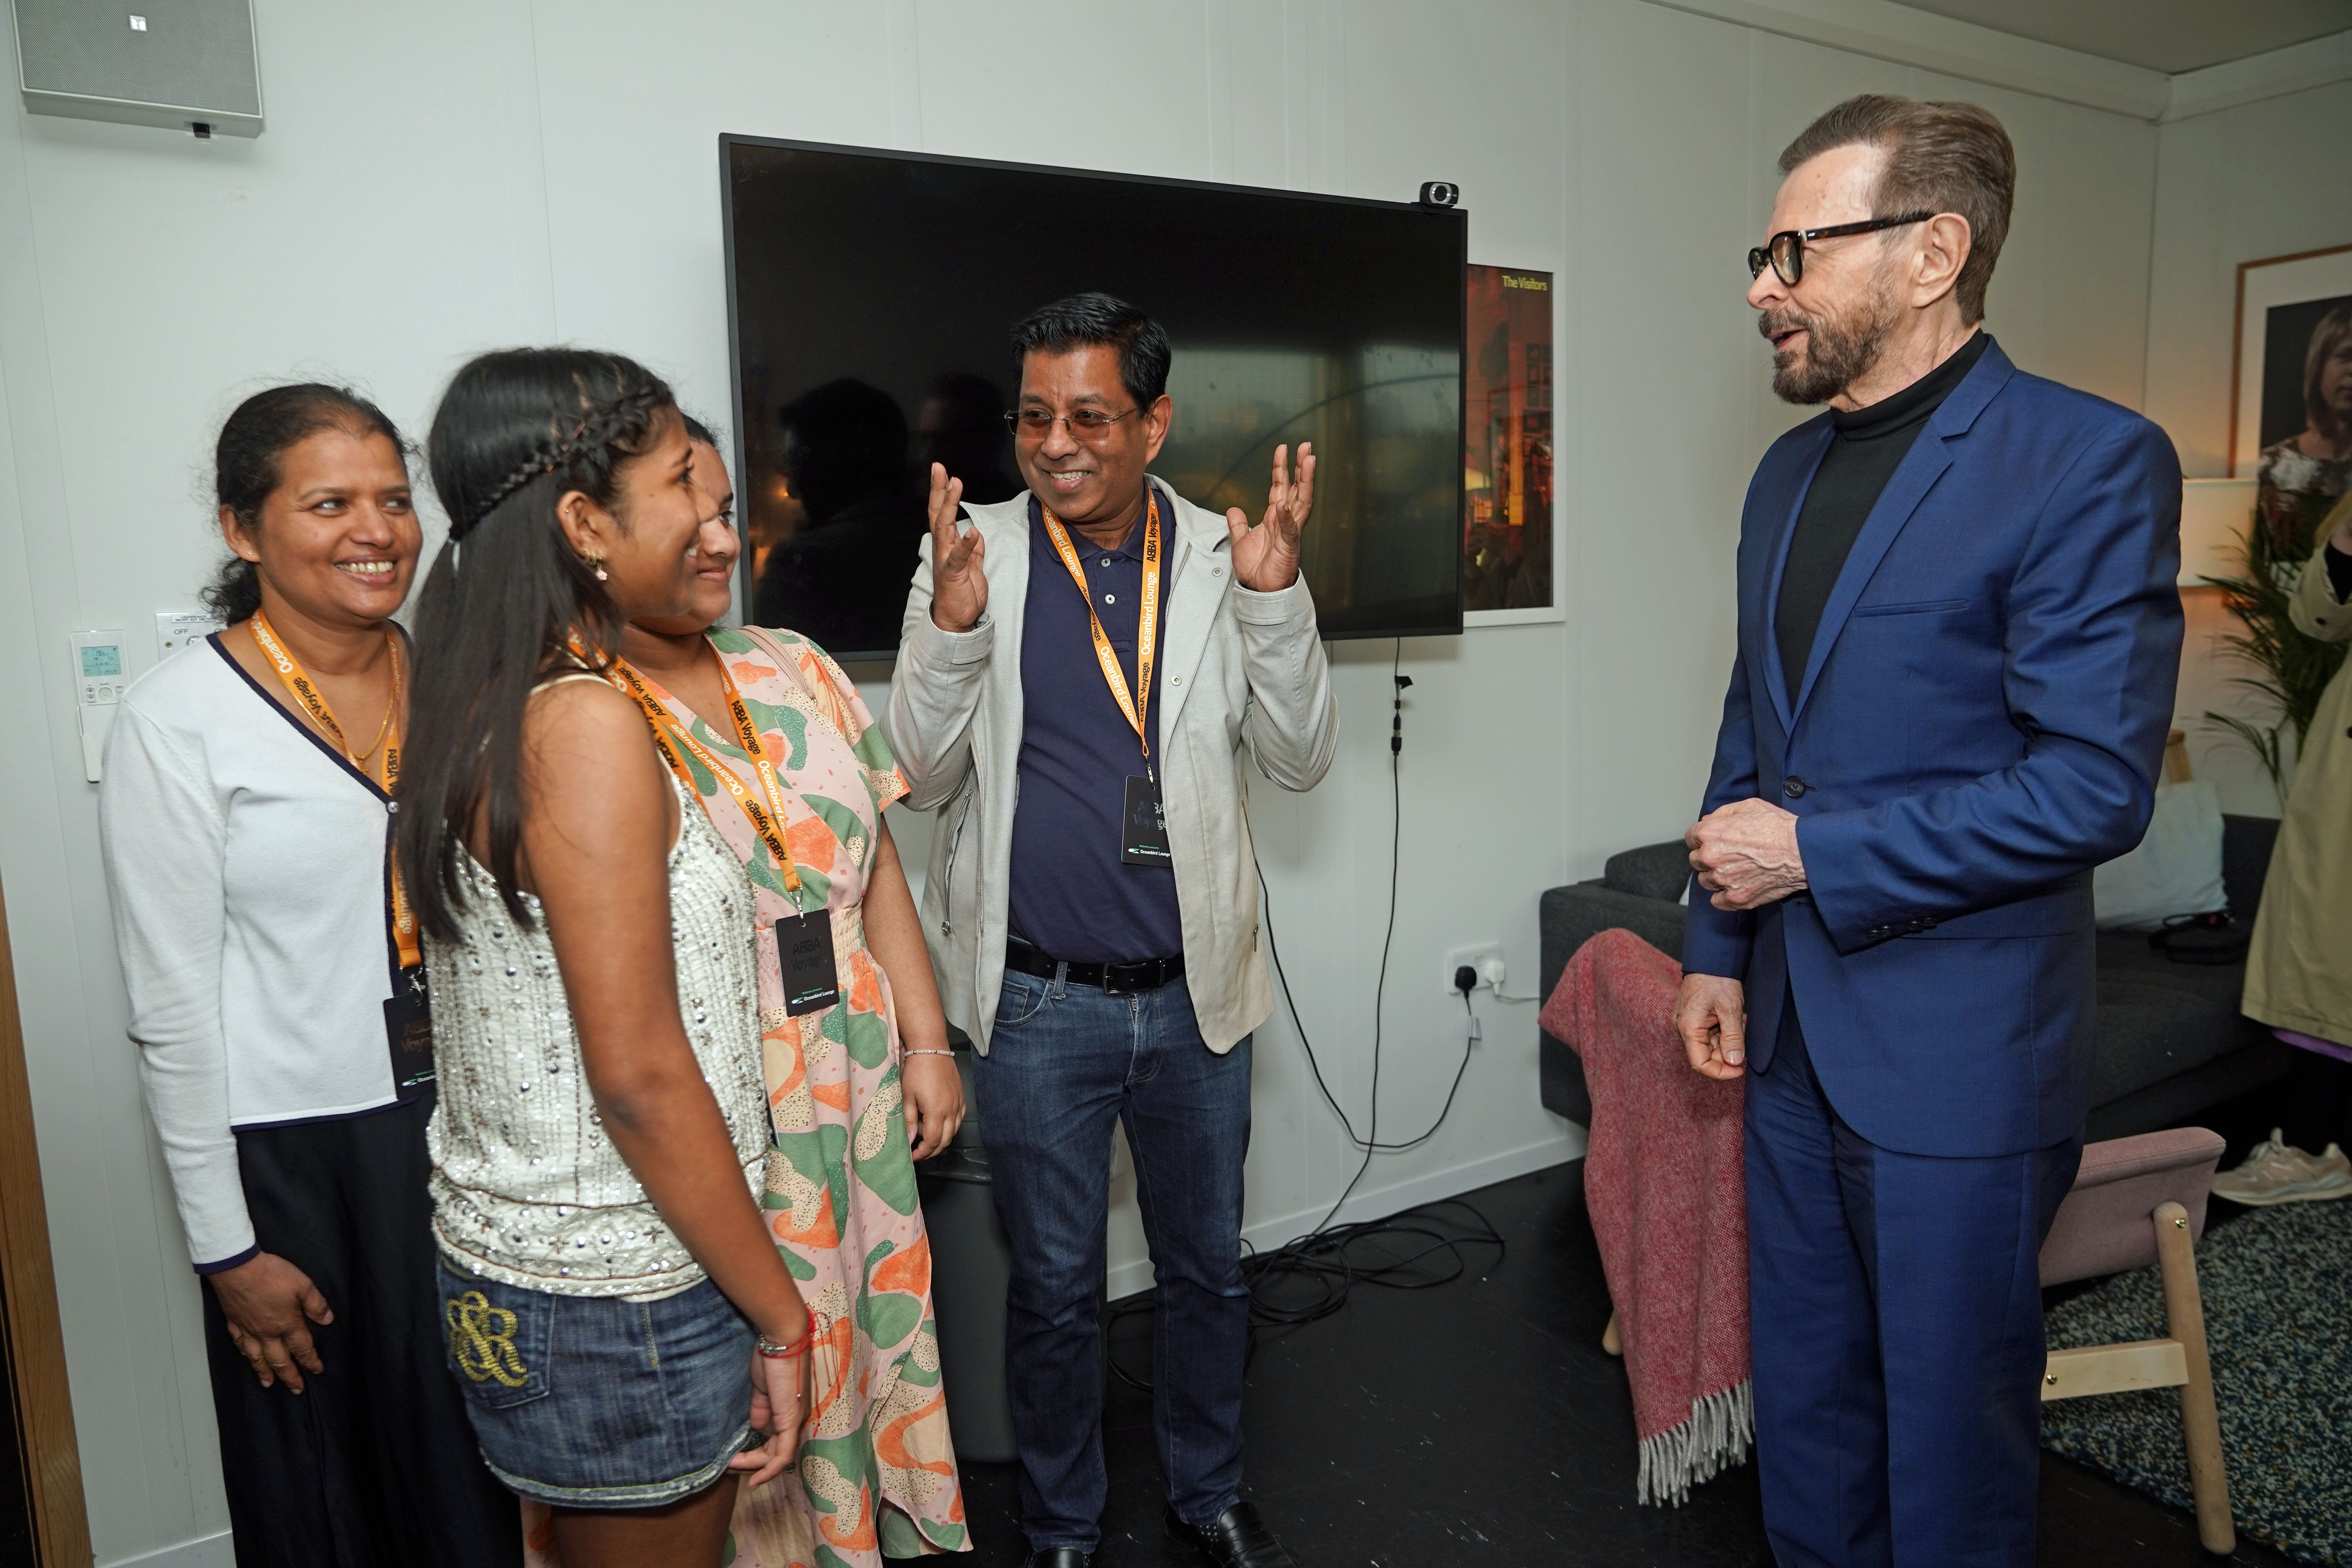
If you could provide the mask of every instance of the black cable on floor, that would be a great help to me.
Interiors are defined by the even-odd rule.
[[[1441,1110],[1426,1131],[1410,1140],[1384,1144],[1378,1140],[1380,1072],[1382,1056],[1384,992],[1398,905],[1401,847],[1402,696],[1410,682],[1401,675],[1402,637],[1392,658],[1393,713],[1391,741],[1391,869],[1389,904],[1376,995],[1370,1126],[1360,1137],[1327,1085],[1287,984],[1275,935],[1270,892],[1257,866],[1270,955],[1319,1091],[1365,1157],[1333,1206],[1309,1232],[1271,1251],[1244,1256],[1242,1272],[1250,1290],[1249,1353],[1254,1356],[1260,1330],[1297,1327],[1338,1313],[1358,1284],[1421,1290],[1453,1282],[1468,1271],[1465,1247],[1493,1247],[1497,1268],[1507,1253],[1502,1237],[1476,1208],[1462,1199],[1440,1200],[1377,1220],[1332,1225],[1378,1152],[1408,1150],[1426,1142],[1443,1126],[1465,1076],[1473,1044],[1466,1026],[1463,1058]],[[1401,1237],[1416,1249],[1403,1257],[1359,1260],[1358,1251],[1372,1244],[1392,1244]],[[1156,1289],[1121,1304],[1112,1313],[1111,1325],[1156,1307]],[[1106,1353],[1113,1373],[1131,1386],[1148,1390],[1152,1384],[1121,1367],[1115,1353]],[[1458,1211],[1469,1220],[1451,1219],[1444,1211]],[[1465,1013],[1475,1018],[1465,991]],[[1445,1263],[1423,1266],[1441,1256]]]
[[[1241,1268],[1250,1289],[1249,1355],[1254,1357],[1262,1331],[1294,1328],[1329,1317],[1343,1309],[1358,1285],[1416,1291],[1454,1283],[1472,1270],[1467,1247],[1492,1247],[1493,1257],[1485,1272],[1496,1272],[1507,1259],[1507,1244],[1485,1215],[1465,1199],[1440,1200],[1381,1218],[1321,1228],[1270,1252],[1245,1256]],[[1119,1304],[1112,1312],[1109,1327],[1156,1310],[1156,1289]],[[1150,1391],[1152,1381],[1122,1366],[1114,1348],[1107,1346],[1107,1359],[1114,1374],[1129,1386]]]

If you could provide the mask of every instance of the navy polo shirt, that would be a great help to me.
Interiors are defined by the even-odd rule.
[[[1118,856],[1126,780],[1146,771],[1139,740],[1111,693],[1094,652],[1087,596],[1119,658],[1131,696],[1135,690],[1143,571],[1143,518],[1118,549],[1105,551],[1069,530],[1088,584],[1083,598],[1044,526],[1040,501],[1029,499],[1030,565],[1021,654],[1024,714],[1011,852],[1009,912],[1011,931],[1056,959],[1079,963],[1126,962],[1178,955],[1183,947],[1173,868],[1127,864]],[[1174,577],[1175,521],[1171,501],[1160,495],[1162,648],[1168,589]],[[1155,773],[1163,772],[1158,745],[1164,671],[1156,669],[1146,718]]]

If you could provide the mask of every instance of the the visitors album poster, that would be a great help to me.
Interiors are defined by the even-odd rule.
[[[1467,268],[1463,605],[1465,612],[1551,610],[1555,605],[1553,543],[1553,275],[1549,272],[1475,264]]]

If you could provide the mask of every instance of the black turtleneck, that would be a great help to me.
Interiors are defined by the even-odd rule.
[[[1801,688],[1821,617],[1852,547],[1884,489],[1929,417],[1982,356],[1991,341],[1982,330],[1920,380],[1874,404],[1852,411],[1832,411],[1835,436],[1806,494],[1790,542],[1776,610],[1777,641],[1786,683],[1792,701]]]

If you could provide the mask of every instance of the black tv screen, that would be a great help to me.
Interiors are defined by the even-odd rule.
[[[740,505],[747,526],[745,605],[751,620],[802,630],[841,658],[891,658],[921,535],[929,463],[943,461],[973,501],[1003,500],[1024,489],[1003,415],[1019,390],[1010,328],[1036,307],[1084,289],[1110,292],[1150,313],[1171,338],[1174,426],[1152,471],[1193,503],[1262,517],[1275,446],[1311,441],[1319,462],[1303,563],[1327,638],[1459,633],[1463,460],[1461,417],[1466,221],[1459,210],[729,136],[720,137]]]

